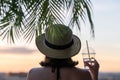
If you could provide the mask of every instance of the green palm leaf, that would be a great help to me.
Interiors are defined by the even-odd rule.
[[[24,36],[24,39],[28,41],[30,41],[35,37],[39,35],[44,32],[46,27],[53,24],[62,24],[66,25],[70,27],[78,27],[80,31],[81,24],[80,26],[81,21],[82,19],[85,23],[85,18],[87,17],[90,23],[92,35],[94,35],[94,29],[93,22],[91,16],[91,4],[90,0],[0,0],[0,36],[4,38],[2,39],[6,38],[9,40],[15,42],[13,41],[22,37],[20,36]]]

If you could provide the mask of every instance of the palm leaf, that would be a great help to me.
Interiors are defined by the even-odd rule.
[[[46,27],[47,27],[53,24],[63,24],[70,27],[78,27],[80,31],[81,24],[81,20],[85,22],[86,17],[86,15],[90,23],[91,28],[91,32],[94,36],[94,27],[93,22],[91,16],[91,4],[90,0],[0,0],[0,34],[3,38],[8,38],[8,40],[13,41],[13,43],[16,38],[18,39],[21,38],[21,35],[25,37],[23,38],[28,41],[32,41],[30,40],[34,39],[32,38],[40,35],[45,31]]]

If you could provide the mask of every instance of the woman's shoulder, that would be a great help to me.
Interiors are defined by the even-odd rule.
[[[32,80],[39,79],[39,75],[43,76],[42,75],[44,74],[41,74],[45,72],[42,72],[46,70],[43,68],[31,68],[33,69],[29,70],[27,78],[27,80]]]
[[[61,69],[61,76],[62,76],[67,79],[64,80],[92,80],[91,79],[91,77],[89,71],[81,68],[75,67],[71,67],[73,68],[65,68]],[[68,79],[68,78],[69,78],[70,79]]]
[[[39,71],[45,68],[41,67],[35,67],[37,68],[33,68],[28,71],[30,72],[34,72]]]
[[[88,73],[89,71],[85,69],[77,67],[73,67],[72,70],[76,72],[83,73]]]
[[[72,73],[69,75],[73,76],[71,75],[77,75],[79,76],[82,75],[80,76],[85,75],[89,75],[90,74],[88,70],[83,69],[81,68],[75,67],[67,68],[69,67],[60,69],[62,74],[67,74]]]
[[[41,68],[34,68],[30,69],[28,73],[31,74],[38,72],[43,69]]]
[[[90,79],[91,77],[89,70],[84,69],[76,67],[74,69],[75,74],[74,72],[75,75],[80,77],[82,80],[84,77],[84,80],[88,80],[89,79],[90,80],[92,79]],[[88,79],[87,79],[87,78],[88,78]]]
[[[45,71],[48,71],[50,69],[48,68],[43,67],[40,67],[36,68],[32,68],[29,72],[29,74],[39,74]]]
[[[76,67],[74,68],[80,72],[88,73],[89,71],[86,69]]]
[[[28,74],[31,75],[32,73],[32,75],[39,71],[40,70],[42,69],[40,68],[33,68],[29,70]]]

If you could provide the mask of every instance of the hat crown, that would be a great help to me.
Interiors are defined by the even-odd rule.
[[[45,36],[46,40],[50,43],[54,45],[65,45],[71,42],[72,40],[72,32],[70,28],[64,25],[60,24],[56,24],[52,25],[46,29]]]

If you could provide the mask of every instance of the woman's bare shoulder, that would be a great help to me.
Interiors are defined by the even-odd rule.
[[[38,68],[33,68],[28,72],[35,72],[38,71],[36,72],[43,70],[45,68],[41,67],[36,67]]]
[[[80,73],[88,73],[88,70],[83,69],[81,68],[75,67],[72,69]]]
[[[61,71],[61,76],[63,79],[64,80],[92,80],[90,75],[89,71],[81,68],[75,67],[71,67],[73,68],[62,68]]]
[[[44,68],[31,68],[33,69],[29,70],[27,77],[27,80],[33,80],[37,79],[39,75],[42,75],[42,72]]]
[[[89,70],[84,69],[80,68],[75,68],[77,67],[74,68],[76,72],[76,76],[77,74],[81,79],[88,80],[92,80],[91,77]]]
[[[51,69],[44,67],[40,67],[36,68],[32,68],[29,72],[29,74],[35,75],[39,74],[39,75],[43,73],[44,72],[49,71]]]
[[[86,69],[76,68],[76,70],[79,70],[77,71],[83,75],[90,75],[90,74],[89,70]]]

